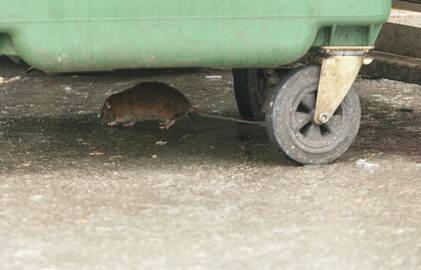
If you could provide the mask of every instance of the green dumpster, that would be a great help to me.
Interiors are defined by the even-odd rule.
[[[347,109],[343,106],[346,102],[357,103],[351,89],[355,71],[366,61],[365,54],[374,43],[383,23],[388,19],[392,0],[264,0],[260,1],[238,0],[156,0],[152,1],[130,0],[0,0],[0,54],[20,58],[32,66],[47,72],[99,71],[132,68],[198,67],[233,68],[236,94],[240,112],[245,117],[254,117],[262,107],[256,96],[272,100],[266,112],[268,131],[277,146],[292,159],[302,163],[324,163],[333,161],[347,149],[354,137],[356,127],[350,128],[348,136],[335,133],[331,130],[359,124],[358,108],[351,112],[355,118],[346,118]],[[272,97],[264,97],[266,86],[263,68],[272,68],[291,63],[302,57],[311,49],[319,50],[326,60],[321,66],[295,69],[286,76],[282,85],[277,86]],[[293,84],[294,80],[299,81],[302,76],[314,76],[310,84],[317,87],[305,95],[295,97],[307,102],[302,103],[289,96],[287,101],[280,97],[289,91],[277,91],[286,88],[294,89],[295,93],[303,93],[299,86]],[[302,139],[285,142],[285,137],[297,137],[297,134],[279,135],[280,128],[296,129],[302,125]],[[292,110],[310,116],[306,124],[290,115],[284,120],[277,116],[286,108],[285,113]],[[332,122],[339,113],[342,117],[342,126]],[[329,78],[341,81],[338,85],[328,85]],[[350,74],[349,78],[342,76],[344,72]],[[285,103],[278,107],[278,102]],[[312,95],[315,100],[310,102]]]

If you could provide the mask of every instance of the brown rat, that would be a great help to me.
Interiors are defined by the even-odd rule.
[[[205,113],[193,108],[189,100],[180,92],[167,84],[155,82],[143,82],[133,87],[121,92],[112,95],[105,100],[101,113],[101,118],[104,123],[112,126],[120,124],[127,126],[131,126],[138,122],[148,120],[156,120],[160,121],[160,129],[168,129],[179,119],[185,117],[189,117],[196,114],[207,117],[250,124],[256,124],[263,125],[263,122],[256,122],[237,119],[229,117],[217,116]]]

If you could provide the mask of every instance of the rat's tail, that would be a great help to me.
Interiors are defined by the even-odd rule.
[[[222,120],[235,122],[247,124],[252,124],[256,125],[265,126],[265,122],[261,121],[249,121],[235,118],[231,117],[220,116],[211,114],[195,109],[193,110],[194,113],[203,117],[218,119]]]

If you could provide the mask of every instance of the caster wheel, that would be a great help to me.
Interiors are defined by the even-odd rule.
[[[237,106],[241,116],[246,119],[258,119],[264,117],[263,108],[266,98],[268,80],[265,75],[263,69],[233,69],[234,89]]]
[[[282,79],[290,72],[291,72],[292,69],[284,68],[279,68],[275,70],[275,72],[276,76],[280,79]]]
[[[277,85],[270,101],[269,111],[266,116],[267,127],[269,135],[276,146],[290,158],[295,161],[302,164],[324,164],[332,162],[337,159],[347,151],[353,142],[358,132],[360,125],[361,111],[359,98],[356,92],[352,88],[345,99],[329,121],[329,122],[323,125],[316,124],[313,119],[315,110],[320,70],[320,66],[306,66],[293,71],[286,76],[281,83]]]

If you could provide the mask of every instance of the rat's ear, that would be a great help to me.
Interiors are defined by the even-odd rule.
[[[105,102],[106,107],[109,109],[112,107],[110,102],[111,101],[107,100]]]

